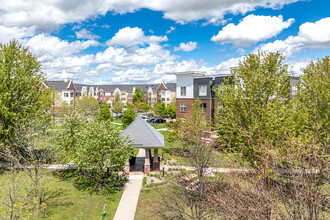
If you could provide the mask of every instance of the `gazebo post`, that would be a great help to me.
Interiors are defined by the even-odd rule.
[[[154,171],[158,171],[160,166],[160,164],[158,158],[158,148],[155,148],[154,151],[153,167],[153,169]]]
[[[145,157],[144,170],[144,174],[150,174],[150,149],[145,149]]]

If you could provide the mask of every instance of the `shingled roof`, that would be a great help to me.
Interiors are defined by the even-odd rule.
[[[45,81],[45,83],[46,85],[51,87],[52,88],[57,91],[60,91],[68,89],[70,82],[69,80],[69,82],[59,81]]]
[[[121,136],[125,136],[129,135],[129,137],[133,142],[133,147],[138,148],[155,148],[164,147],[164,136],[152,126],[140,117],[139,116],[122,132]]]

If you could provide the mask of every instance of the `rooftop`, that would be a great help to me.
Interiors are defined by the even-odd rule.
[[[140,117],[138,115],[135,120],[122,132],[121,136],[125,136],[129,135],[129,137],[133,142],[133,147],[144,148],[155,148],[164,147],[164,136],[152,126]]]

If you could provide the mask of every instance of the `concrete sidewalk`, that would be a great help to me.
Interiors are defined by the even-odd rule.
[[[128,182],[125,184],[125,188],[119,204],[116,213],[114,217],[114,220],[134,220],[136,208],[138,203],[139,196],[142,185],[143,175],[130,175],[129,178]]]

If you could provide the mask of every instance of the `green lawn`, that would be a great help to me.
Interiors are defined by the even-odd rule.
[[[102,218],[103,209],[103,205],[107,203],[106,210],[106,219],[111,219],[113,218],[122,195],[122,191],[118,191],[110,194],[102,194],[90,193],[89,191],[79,190],[75,187],[74,178],[75,177],[64,180],[55,175],[49,174],[47,177],[47,181],[51,182],[51,189],[53,192],[57,192],[57,195],[53,198],[45,203],[47,208],[40,215],[37,219],[50,219],[54,220],[71,219],[88,220],[93,219],[98,220]],[[6,173],[0,176],[0,181],[5,178]],[[28,182],[30,178],[26,178]],[[0,205],[1,207],[1,200]]]
[[[58,178],[54,177],[56,180],[56,186],[63,190],[63,194],[57,198],[49,204],[49,208],[47,214],[43,219],[52,219],[56,220],[67,219],[75,219],[79,220],[86,219],[101,219],[103,211],[103,205],[107,204],[106,208],[107,218],[105,219],[111,219],[113,218],[120,200],[123,191],[121,191],[106,195],[102,194],[95,194],[97,193],[90,194],[90,192],[78,190],[74,185],[73,181],[63,181]]]
[[[152,123],[148,123],[151,125],[155,128],[158,129],[166,128],[166,123],[160,124]]]
[[[160,195],[157,191],[156,189],[147,189],[141,191],[140,194],[136,211],[135,216],[135,220],[155,220],[160,219],[159,217],[154,215],[157,211],[154,206],[157,206],[157,203],[160,199]]]

